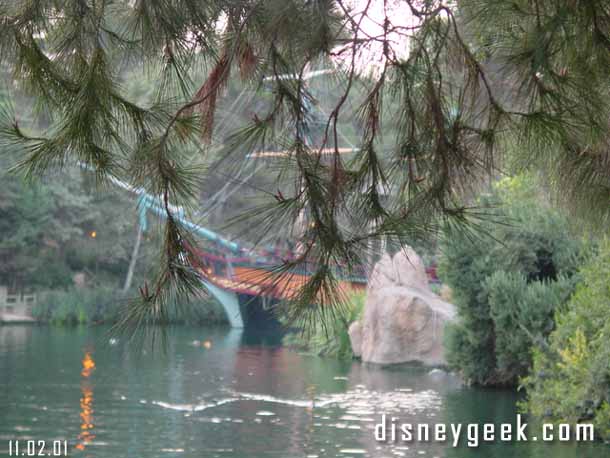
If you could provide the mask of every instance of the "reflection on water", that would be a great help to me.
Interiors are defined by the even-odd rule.
[[[75,448],[82,451],[95,437],[93,430],[93,389],[88,379],[91,375],[96,366],[90,351],[86,351],[82,361],[81,382],[81,389],[82,395],[80,401],[80,407],[81,431],[78,437],[78,442]]]
[[[85,351],[85,354],[82,361],[82,367],[81,376],[85,379],[89,378],[91,375],[96,366],[91,354],[91,351]]]
[[[223,329],[177,328],[170,333],[167,352],[134,356],[119,339],[109,342],[105,329],[26,327],[0,326],[0,457],[8,451],[8,439],[67,440],[74,457],[220,457],[234,458],[351,457],[425,457],[462,458],[477,456],[488,458],[587,458],[607,456],[608,449],[603,445],[520,443],[483,445],[477,450],[436,443],[379,443],[374,440],[374,428],[383,413],[407,423],[494,422],[514,422],[516,396],[511,392],[465,388],[453,377],[432,376],[423,368],[397,367],[382,369],[350,361],[344,362],[301,355],[277,345],[277,338]]]

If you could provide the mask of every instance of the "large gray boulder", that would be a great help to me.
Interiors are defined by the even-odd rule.
[[[453,305],[444,301],[430,290],[424,265],[421,258],[409,247],[391,257],[386,254],[375,266],[368,284],[366,301],[362,320],[351,325],[349,332],[354,355],[361,357],[364,362],[383,364],[391,364],[409,362],[420,362],[427,365],[445,365],[446,361],[443,354],[442,337],[446,323],[455,319],[456,311]]]

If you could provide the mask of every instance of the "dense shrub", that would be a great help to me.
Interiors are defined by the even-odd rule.
[[[528,282],[523,273],[499,271],[491,276],[486,284],[490,309],[490,315],[494,324],[496,365],[497,373],[502,376],[501,382],[513,382],[528,371],[531,365],[532,344],[543,339],[554,329],[553,313],[556,306],[565,302],[573,289],[573,285],[569,278],[562,276],[555,281],[549,280]]]
[[[118,321],[122,311],[122,305],[126,303],[129,296],[107,287],[88,288],[51,291],[43,294],[33,311],[34,317],[55,324],[78,324],[111,323]],[[186,322],[209,323],[219,323],[227,321],[222,306],[215,300],[206,297],[195,299],[186,307],[170,307],[168,320],[173,323]]]
[[[476,236],[461,229],[447,230],[442,242],[439,270],[442,280],[451,287],[454,302],[458,308],[459,322],[449,326],[445,338],[448,362],[452,368],[458,370],[472,383],[484,385],[515,385],[521,376],[525,375],[531,365],[531,348],[534,342],[545,339],[553,328],[553,314],[556,307],[566,301],[571,293],[576,279],[575,274],[580,263],[581,243],[571,235],[567,220],[556,212],[538,203],[533,197],[535,184],[530,180],[522,177],[502,180],[495,188],[493,195],[483,197],[481,203],[498,209],[495,220],[483,224],[480,232]]]
[[[366,291],[355,291],[350,294],[346,313],[342,315],[337,315],[323,326],[321,322],[317,322],[313,324],[307,333],[300,334],[290,334],[286,336],[284,342],[289,345],[294,345],[314,354],[322,356],[329,356],[339,358],[352,358],[353,356],[348,330],[351,323],[360,319],[363,311],[366,298]]]
[[[56,324],[82,324],[109,319],[117,313],[118,296],[111,288],[96,287],[98,288],[61,290],[50,291],[42,295],[33,311],[34,316],[38,319]]]
[[[548,346],[542,346],[535,350],[533,372],[523,381],[528,393],[526,407],[534,414],[558,422],[575,423],[581,421],[591,421],[595,423],[597,434],[610,441],[610,243],[606,242],[602,247],[599,254],[582,269],[583,282],[579,284],[575,293],[565,308],[557,313],[557,326],[550,337]]]

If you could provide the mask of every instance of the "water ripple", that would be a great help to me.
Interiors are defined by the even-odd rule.
[[[204,402],[196,404],[176,404],[163,401],[152,401],[151,404],[167,409],[179,411],[198,412],[228,404],[243,401],[251,401],[311,409],[324,409],[332,406],[341,408],[347,411],[346,419],[360,421],[370,421],[377,412],[410,414],[428,410],[438,410],[441,405],[441,399],[438,393],[433,390],[428,390],[417,392],[398,390],[384,392],[370,391],[359,386],[357,389],[348,391],[344,393],[334,393],[320,396],[311,400],[303,399],[286,399],[264,394],[236,392],[230,397],[210,402]]]

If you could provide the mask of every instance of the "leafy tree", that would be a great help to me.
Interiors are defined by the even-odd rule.
[[[164,198],[167,217],[156,285],[135,310],[140,314],[159,314],[172,296],[194,292],[200,283],[185,251],[194,243],[175,218],[170,202],[188,207],[196,198],[201,175],[200,161],[211,151],[216,107],[231,76],[238,77],[255,89],[271,88],[272,99],[224,143],[224,154],[236,164],[245,161],[248,153],[273,143],[289,151],[274,175],[279,189],[290,184],[291,193],[269,193],[267,202],[249,214],[250,226],[262,234],[276,227],[294,227],[305,210],[311,222],[300,237],[305,250],[297,260],[279,269],[285,274],[304,261],[319,267],[287,313],[291,320],[334,309],[309,307],[322,298],[335,301],[333,263],[359,264],[365,259],[369,239],[389,238],[396,243],[410,242],[434,230],[440,218],[464,223],[471,212],[461,199],[484,176],[503,164],[499,153],[507,143],[516,143],[526,165],[540,165],[548,182],[579,208],[594,209],[602,220],[608,216],[608,66],[610,62],[610,7],[606,1],[518,0],[402,0],[395,3],[364,1],[351,6],[343,0],[166,0],[162,1],[14,0],[0,2],[0,56],[12,74],[11,91],[24,90],[36,96],[40,114],[49,124],[41,131],[28,130],[9,109],[2,112],[2,144],[21,153],[17,169],[32,177],[77,161],[94,169],[100,181],[115,175]],[[333,68],[341,89],[335,105],[322,122],[321,143],[313,145],[307,136],[313,97],[306,84],[307,69]],[[140,105],[123,90],[125,69],[135,65],[157,74],[154,103]],[[339,154],[343,144],[337,129],[340,120],[358,115],[362,126],[353,160]],[[346,102],[358,87],[363,91],[355,111]],[[207,73],[202,81],[196,77],[202,67]]]
[[[446,342],[449,365],[462,372],[471,383],[486,385],[515,385],[531,368],[531,346],[545,340],[554,327],[553,317],[556,308],[567,301],[577,279],[575,274],[580,262],[581,244],[571,233],[566,219],[556,212],[539,204],[535,195],[535,182],[522,177],[505,179],[498,184],[495,196],[485,197],[502,207],[496,215],[498,222],[485,224],[488,237],[475,237],[463,231],[449,230],[443,240],[440,276],[451,288],[454,301],[458,308],[459,324],[448,327]]]
[[[124,279],[134,238],[137,219],[135,204],[128,197],[111,190],[103,192],[87,192],[86,179],[78,170],[70,169],[51,175],[36,183],[28,183],[19,177],[0,169],[0,275],[0,284],[41,289],[58,289],[72,285],[72,275],[77,272],[87,272],[95,285],[117,287]],[[145,262],[140,262],[138,272],[139,279],[146,270]],[[148,244],[142,255],[150,258],[152,244]],[[117,217],[117,211],[126,216]]]
[[[0,180],[0,251],[3,261],[0,266],[0,279],[2,283],[17,286],[61,286],[71,283],[71,274],[61,250],[69,239],[83,233],[75,222],[85,213],[87,208],[82,197],[71,195],[62,184],[29,186],[17,177],[8,175],[2,170]]]

